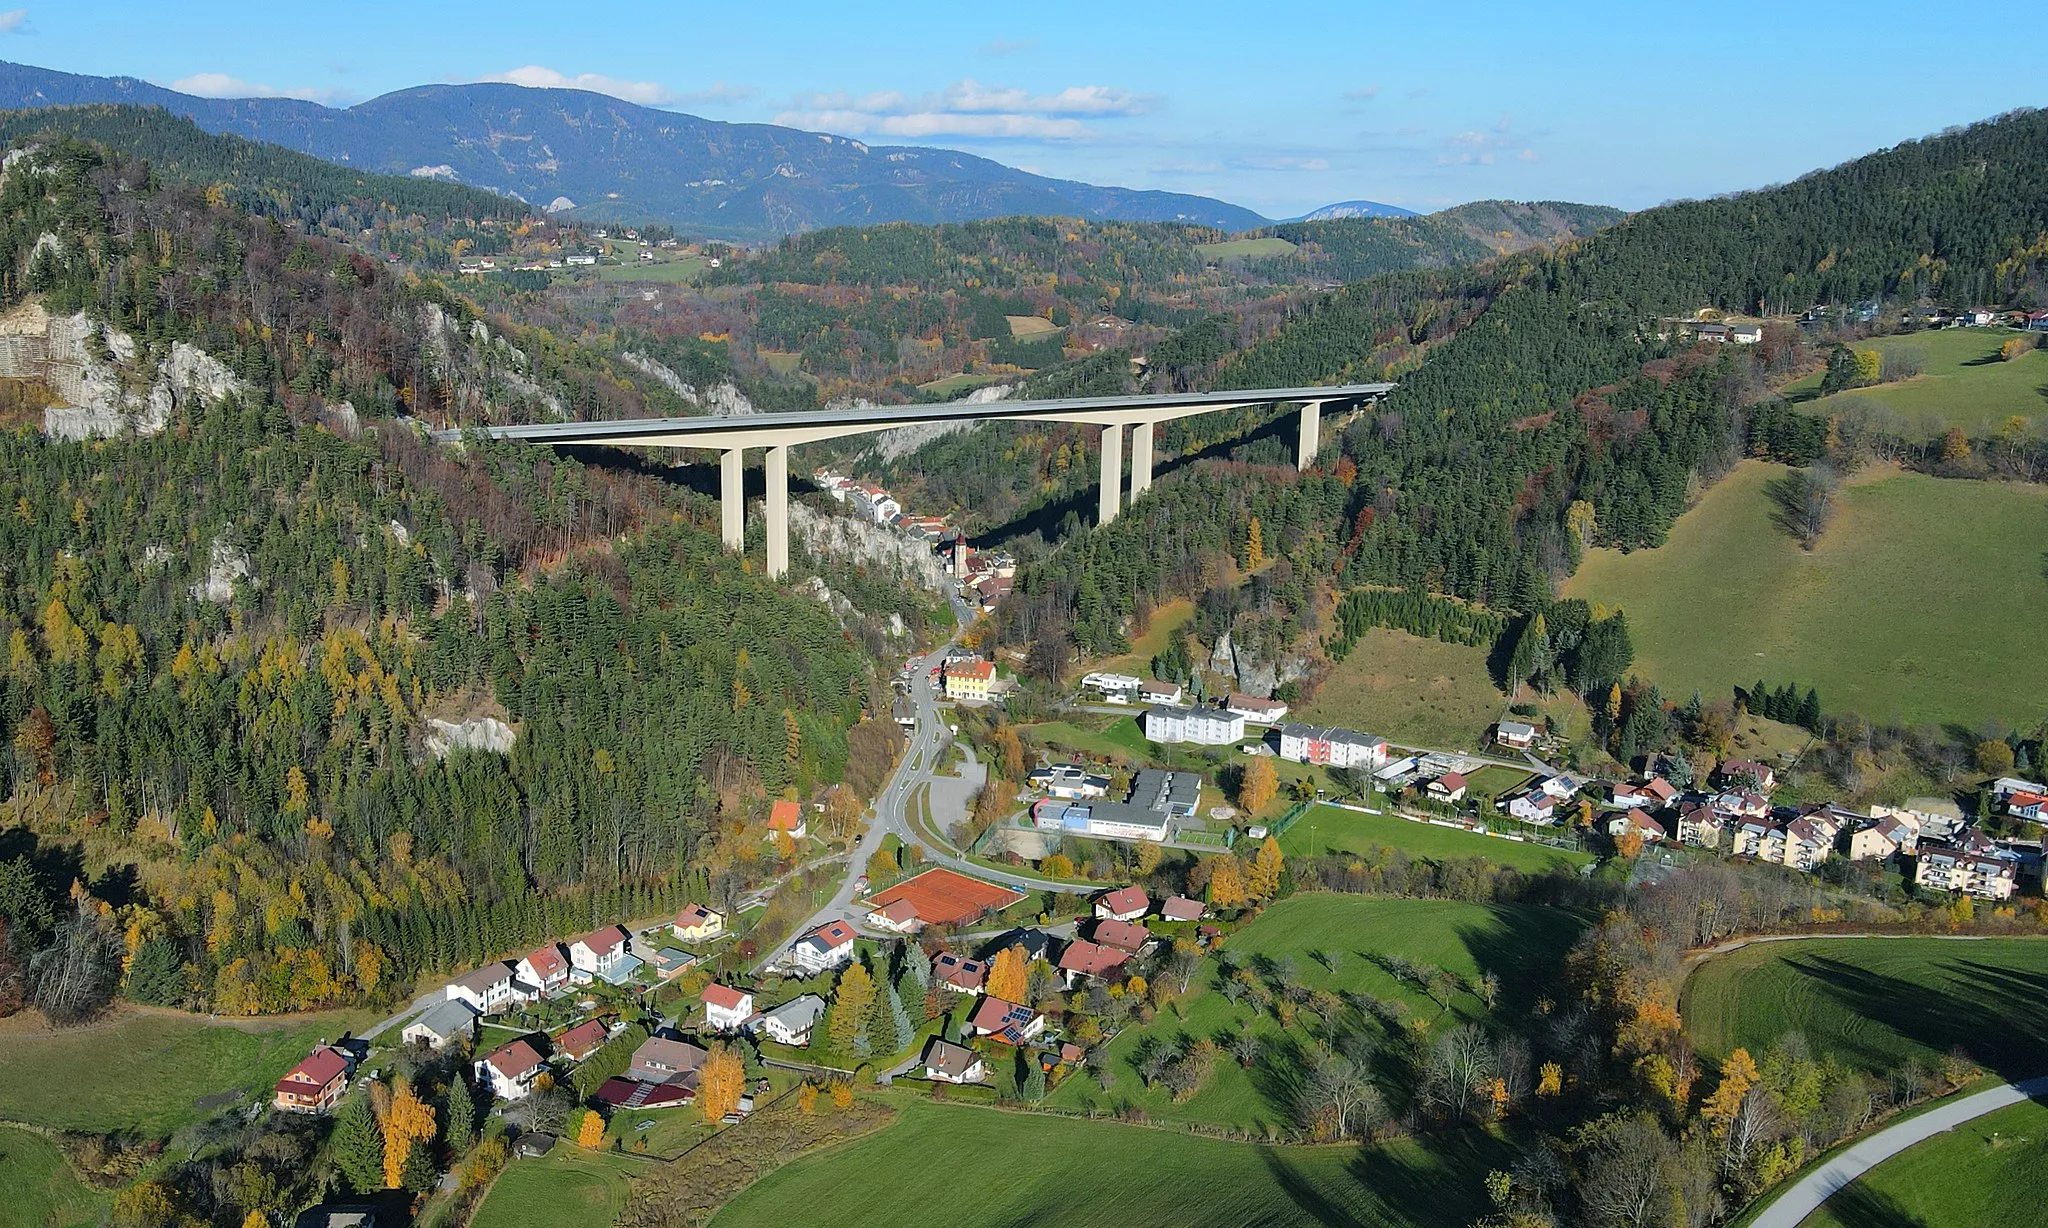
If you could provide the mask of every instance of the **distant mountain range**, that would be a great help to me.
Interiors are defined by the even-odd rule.
[[[92,77],[0,61],[0,109],[105,103],[160,106],[209,130],[249,137],[370,171],[441,179],[511,194],[537,207],[597,220],[659,220],[708,237],[759,239],[828,226],[900,221],[937,222],[1019,215],[1073,216],[1105,220],[1190,222],[1237,232],[1269,223],[1250,209],[1200,196],[1097,186],[1030,174],[975,155],[935,148],[871,146],[852,139],[764,124],[733,124],[648,108],[596,93],[499,84],[431,85],[401,90],[343,109],[289,98],[207,99],[172,91],[131,77]]]
[[[1416,212],[1401,207],[1368,200],[1350,200],[1327,205],[1290,220],[1298,222],[1319,221],[1365,217],[1406,217],[1417,216]]]

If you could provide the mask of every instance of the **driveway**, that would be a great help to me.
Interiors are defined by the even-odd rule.
[[[1782,1191],[1752,1222],[1752,1228],[1796,1228],[1832,1195],[1883,1161],[1923,1141],[1996,1110],[2034,1098],[2048,1096],[2048,1075],[1995,1088],[1955,1100],[1873,1134],[1844,1150]]]

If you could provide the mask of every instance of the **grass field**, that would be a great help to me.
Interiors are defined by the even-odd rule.
[[[1281,836],[1282,850],[1291,857],[1335,852],[1359,854],[1378,846],[1397,847],[1412,857],[1434,860],[1477,857],[1537,873],[1558,866],[1577,867],[1593,860],[1590,854],[1486,836],[1384,815],[1378,816],[1326,806],[1315,806]]]
[[[1187,1136],[1160,1130],[920,1102],[907,1104],[897,1122],[874,1136],[796,1160],[762,1179],[713,1218],[714,1228],[775,1228],[790,1223],[796,1207],[806,1228],[866,1228],[871,1224],[945,1222],[953,1228],[1003,1228],[1040,1222],[1074,1228],[1303,1228],[1313,1225],[1414,1226],[1469,1223],[1487,1210],[1482,1184],[1488,1168],[1506,1166],[1507,1143],[1475,1131],[1421,1145],[1407,1142],[1381,1147],[1277,1148]],[[973,1174],[969,1189],[947,1184],[948,1173]]]
[[[1717,1058],[1741,1045],[1756,1053],[1792,1031],[1802,1035],[1815,1055],[1833,1053],[1862,1069],[1882,1073],[1912,1059],[1930,1068],[1957,1045],[1984,1067],[2009,1078],[2048,1074],[2048,941],[2023,939],[1955,940],[1917,938],[1815,939],[1756,944],[1706,962],[1691,974],[1680,1009],[1700,1050]]]
[[[1837,414],[1858,405],[1882,407],[1903,420],[1898,424],[1916,437],[1931,437],[1952,426],[1961,426],[1974,437],[1988,435],[2012,415],[2035,421],[2048,420],[2048,353],[2038,349],[2010,363],[1998,359],[2001,343],[2020,334],[2007,329],[1973,328],[1942,330],[1874,339],[1854,345],[1858,351],[1917,352],[1923,361],[1923,373],[1908,380],[1816,398],[1802,406],[1808,412],[1823,415]],[[1817,372],[1786,388],[1793,397],[1818,389],[1821,375]]]
[[[2048,1204],[2048,1105],[2030,1101],[1994,1112],[1922,1143],[1879,1165],[1863,1178],[1844,1188],[1802,1223],[1801,1228],[1977,1228],[1982,1225],[2016,1225],[2040,1221],[2044,1204]]]
[[[1193,613],[1192,600],[1181,598],[1163,603],[1155,610],[1144,634],[1135,639],[1127,653],[1089,662],[1084,669],[1076,671],[1076,677],[1085,672],[1122,673],[1144,678],[1151,678],[1151,659],[1166,647],[1170,636],[1186,625]]]
[[[1526,770],[1490,764],[1468,774],[1469,789],[1474,793],[1482,793],[1497,797],[1503,797],[1518,790],[1529,782],[1535,779],[1535,774]]]
[[[1954,722],[1972,728],[1991,718],[2025,726],[2039,719],[2048,684],[2048,656],[2040,653],[2038,628],[2048,597],[2043,551],[2048,539],[2048,488],[1895,473],[1844,485],[1838,511],[1815,551],[1808,553],[1772,524],[1767,484],[1784,470],[1746,460],[1679,520],[1665,546],[1633,553],[1591,550],[1566,588],[1567,595],[1622,607],[1628,614],[1640,671],[1674,697],[1697,688],[1712,699],[1758,681],[1816,686],[1826,711],[1913,722]],[[1711,601],[1712,617],[1701,617],[1703,596]]]
[[[1433,1001],[1368,960],[1372,954],[1396,954],[1471,978],[1490,970],[1500,977],[1509,1002],[1529,1000],[1555,968],[1584,923],[1577,915],[1557,909],[1489,906],[1452,901],[1394,900],[1330,894],[1298,895],[1275,905],[1229,940],[1228,950],[1244,965],[1292,959],[1297,980],[1312,987],[1362,991],[1406,1003],[1419,1017],[1432,1021],[1447,1014]],[[1085,1074],[1063,1081],[1049,1100],[1056,1107],[1110,1111],[1127,1104],[1141,1107],[1152,1120],[1220,1125],[1260,1133],[1291,1127],[1290,1083],[1299,1066],[1292,1053],[1295,1042],[1270,1016],[1231,1003],[1215,988],[1212,973],[1183,1004],[1181,1013],[1162,1011],[1150,1024],[1126,1029],[1110,1043],[1115,1079],[1109,1092]],[[1247,1028],[1266,1039],[1269,1054],[1248,1070],[1227,1059],[1219,1063],[1203,1090],[1177,1105],[1163,1089],[1147,1089],[1136,1065],[1155,1043],[1169,1039],[1217,1038],[1220,1045]],[[1477,998],[1462,992],[1451,1000],[1449,1017],[1477,1020],[1487,1012]]]
[[[774,372],[780,375],[788,375],[798,372],[801,359],[800,353],[757,349],[756,356]]]
[[[1400,743],[1447,749],[1472,749],[1478,747],[1488,726],[1501,717],[1505,699],[1490,680],[1484,648],[1454,645],[1392,629],[1376,628],[1368,630],[1322,685],[1313,701],[1299,710],[1296,719],[1369,731]]]
[[[1060,327],[1044,317],[1033,315],[1010,315],[1005,317],[1010,329],[1011,337],[1016,340],[1034,340],[1056,335],[1062,331]]]
[[[280,1024],[255,1023],[251,1028],[210,1024],[188,1016],[136,1012],[104,1025],[40,1036],[0,1032],[0,1116],[55,1128],[97,1131],[124,1129],[162,1137],[231,1103],[236,1092],[265,1099],[276,1080],[322,1039],[338,1039],[347,1029],[367,1022],[363,1016],[345,1013],[296,1018]]]
[[[516,1160],[503,1171],[471,1222],[471,1228],[529,1228],[544,1224],[552,1228],[609,1228],[624,1204],[631,1176],[652,1170],[651,1163],[607,1153],[586,1151],[564,1141],[545,1157]]]
[[[41,1136],[25,1130],[0,1127],[0,1223],[37,1228],[89,1228],[102,1222],[109,1200],[107,1195],[84,1184],[75,1175],[56,1146]]]
[[[1267,237],[1234,239],[1222,242],[1196,245],[1194,249],[1197,257],[1206,260],[1260,258],[1288,255],[1298,249],[1294,243],[1279,237]]]
[[[682,284],[696,281],[704,270],[704,261],[700,256],[644,263],[629,255],[625,264],[592,266],[600,280],[611,282],[657,282],[671,284]]]

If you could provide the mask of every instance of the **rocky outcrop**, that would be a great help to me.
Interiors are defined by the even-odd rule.
[[[207,574],[189,588],[194,599],[225,605],[233,599],[236,584],[253,580],[253,570],[251,558],[245,550],[217,539],[211,544]]]
[[[516,741],[515,731],[506,723],[493,717],[478,717],[458,722],[452,722],[438,718],[428,719],[424,742],[428,752],[437,758],[444,758],[455,749],[471,749],[509,755]]]
[[[417,318],[423,340],[438,369],[453,389],[457,408],[467,417],[504,420],[511,409],[525,416],[550,420],[565,420],[569,415],[561,399],[535,379],[530,356],[479,319],[462,328],[438,303],[422,303]]]
[[[982,423],[970,419],[956,422],[925,423],[877,433],[871,437],[870,452],[881,460],[892,461],[908,455],[931,442],[948,435],[977,429]],[[986,403],[1007,399],[1016,386],[999,383],[976,389],[957,403],[964,405]],[[848,407],[872,407],[870,402],[856,402]]]
[[[807,551],[817,555],[843,558],[885,571],[903,582],[935,592],[945,593],[950,582],[943,563],[924,540],[912,539],[864,520],[820,513],[801,503],[790,503],[790,528]]]
[[[145,367],[134,337],[83,315],[52,316],[38,303],[29,301],[0,317],[0,378],[40,381],[56,400],[44,409],[44,431],[51,437],[70,440],[112,436],[129,429],[146,436],[162,432],[178,409],[188,404],[209,403],[246,391],[246,385],[218,360],[186,342],[177,342],[153,370]]]

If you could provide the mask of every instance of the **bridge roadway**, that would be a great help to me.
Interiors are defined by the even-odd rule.
[[[1158,423],[1205,413],[1255,406],[1301,405],[1297,467],[1307,470],[1320,450],[1320,413],[1325,406],[1349,407],[1375,402],[1396,386],[1386,383],[1257,390],[857,408],[793,413],[554,423],[474,428],[493,438],[556,444],[697,448],[721,451],[721,529],[726,548],[737,551],[744,547],[743,461],[747,447],[765,448],[767,573],[777,577],[787,573],[789,447],[799,444],[931,423],[1001,421],[1043,421],[1091,424],[1101,427],[1099,521],[1112,521],[1122,506],[1124,428],[1131,427],[1130,497],[1134,499],[1151,485],[1154,469],[1154,433]],[[459,440],[468,432],[457,429],[436,434],[443,441]]]

